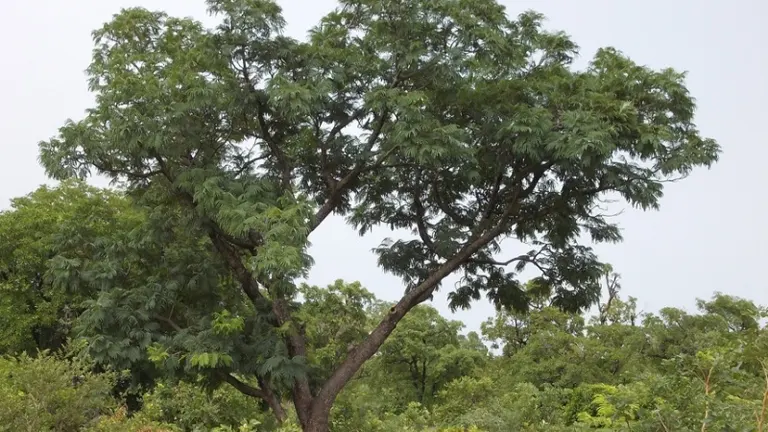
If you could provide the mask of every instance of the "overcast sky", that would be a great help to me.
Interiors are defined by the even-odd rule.
[[[511,15],[531,8],[547,15],[549,28],[567,31],[582,48],[583,61],[587,61],[599,46],[615,46],[642,64],[660,68],[669,66],[689,72],[688,84],[699,105],[697,121],[703,134],[718,139],[724,150],[721,162],[709,171],[698,171],[685,181],[668,187],[659,212],[649,213],[627,210],[619,219],[626,240],[620,245],[598,248],[601,256],[623,275],[624,293],[638,297],[640,308],[652,312],[663,306],[693,307],[695,297],[708,298],[716,291],[746,297],[768,304],[768,289],[762,273],[768,265],[768,168],[768,150],[766,146],[768,54],[768,7],[763,0],[580,0],[504,1]],[[0,208],[6,208],[10,198],[28,193],[47,180],[37,161],[37,143],[52,136],[67,118],[80,118],[92,102],[83,72],[89,63],[92,44],[90,33],[123,7],[140,6],[207,21],[204,0],[0,0],[0,95]],[[309,281],[322,285],[337,279],[358,280],[383,299],[396,299],[402,292],[400,281],[378,270],[372,250],[386,233],[376,232],[362,240],[340,220],[329,220],[311,237],[316,264]],[[335,5],[335,0],[281,0],[290,35],[299,38]],[[473,329],[493,312],[483,301],[471,310],[455,314]],[[434,302],[440,310],[447,311],[442,294]]]

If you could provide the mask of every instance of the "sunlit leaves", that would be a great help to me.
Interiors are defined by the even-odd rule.
[[[166,349],[158,343],[155,343],[147,347],[148,358],[151,362],[156,363],[161,363],[168,359],[170,356]]]
[[[214,313],[212,322],[212,326],[215,333],[223,335],[227,335],[239,332],[243,330],[245,321],[242,317],[234,316],[229,312],[225,310],[225,311]]]
[[[214,368],[224,366],[228,366],[232,364],[232,357],[226,354],[211,352],[213,353],[203,352],[201,353],[194,353],[189,356],[189,362],[191,366],[195,366],[201,368]]]

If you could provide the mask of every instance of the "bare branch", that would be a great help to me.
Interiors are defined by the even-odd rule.
[[[242,393],[253,397],[260,398],[264,399],[266,396],[262,389],[256,388],[236,378],[232,375],[228,373],[221,373],[219,376],[226,382]]]
[[[244,162],[242,166],[235,172],[234,177],[237,177],[250,168],[254,163],[264,159],[268,156],[266,155],[260,155],[262,156],[255,157]]]
[[[154,314],[153,318],[159,321],[163,322],[167,324],[176,331],[179,332],[183,331],[183,328],[181,327],[174,321],[170,318],[158,314]]]

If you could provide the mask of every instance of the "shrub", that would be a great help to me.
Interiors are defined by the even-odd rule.
[[[67,359],[60,355],[53,355],[43,351],[39,356],[33,357],[23,354],[18,357],[10,357],[0,358],[0,425],[0,431],[56,431],[67,432],[76,431],[98,422],[101,416],[107,414],[118,405],[111,395],[113,379],[112,374],[93,374],[82,361]]]

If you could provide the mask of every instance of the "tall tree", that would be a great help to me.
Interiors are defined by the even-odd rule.
[[[449,294],[453,307],[467,307],[484,293],[498,307],[526,308],[526,295],[516,275],[529,264],[541,270],[540,282],[550,287],[554,305],[570,310],[584,309],[598,299],[602,266],[590,248],[577,242],[585,232],[596,241],[620,241],[620,231],[601,211],[602,198],[613,194],[642,209],[657,209],[663,184],[716,161],[720,149],[713,140],[701,137],[693,121],[694,103],[683,83],[684,75],[669,69],[657,71],[638,65],[613,48],[600,49],[584,71],[571,67],[578,48],[565,34],[543,31],[540,14],[526,13],[512,21],[495,0],[436,0],[413,2],[398,0],[344,0],[300,42],[283,36],[280,8],[271,0],[208,0],[209,10],[221,19],[219,27],[208,29],[198,22],[136,8],[124,10],[94,34],[96,47],[88,72],[97,103],[82,120],[65,124],[57,137],[40,144],[42,163],[53,177],[85,176],[94,170],[123,184],[150,213],[148,223],[163,224],[164,214],[182,214],[184,222],[204,233],[251,303],[253,311],[280,332],[290,359],[305,358],[307,349],[301,326],[294,317],[296,281],[312,263],[306,252],[308,237],[332,212],[344,216],[363,233],[380,224],[413,230],[414,238],[383,242],[378,250],[380,267],[404,278],[406,292],[368,336],[355,346],[315,392],[306,373],[294,377],[290,393],[304,431],[327,431],[330,408],[339,392],[413,307],[429,299],[447,275],[461,271],[463,284]],[[502,240],[511,237],[532,246],[531,252],[511,259],[496,259]]]

